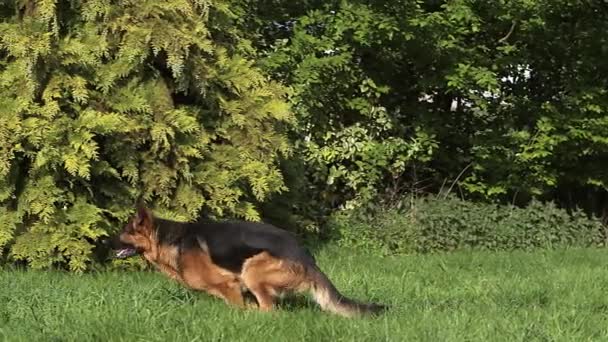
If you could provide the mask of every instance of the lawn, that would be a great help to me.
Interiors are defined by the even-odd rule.
[[[285,303],[277,312],[267,313],[229,308],[218,300],[182,289],[158,274],[150,272],[113,272],[88,274],[77,276],[59,272],[5,271],[0,272],[0,340],[12,341],[312,341],[565,341],[608,340],[608,253],[603,250],[578,250],[498,253],[468,252],[427,256],[369,257],[357,252],[326,248],[318,253],[319,263],[343,293],[359,299],[370,299],[390,304],[393,310],[377,318],[347,319],[321,312],[306,300]]]

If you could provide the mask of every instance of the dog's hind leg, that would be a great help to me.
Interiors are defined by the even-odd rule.
[[[241,278],[244,284],[256,298],[260,310],[264,311],[268,311],[272,310],[274,303],[272,295],[264,281],[271,265],[270,256],[265,252],[257,255],[247,260],[244,264],[241,274]]]
[[[296,263],[275,258],[265,252],[263,252],[247,260],[244,264],[243,270],[241,274],[241,278],[246,286],[255,296],[258,302],[260,310],[264,311],[268,311],[272,310],[274,303],[274,297],[285,291],[291,291],[300,292],[307,289],[302,288],[304,267]]]
[[[258,284],[260,285],[255,285],[250,289],[256,298],[258,305],[259,309],[263,311],[272,311],[274,304],[274,300],[272,296],[268,290],[267,290],[263,284]]]

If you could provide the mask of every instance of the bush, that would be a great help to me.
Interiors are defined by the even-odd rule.
[[[524,208],[507,205],[497,205],[477,203],[451,198],[428,197],[415,201],[405,209],[365,208],[339,212],[333,215],[329,221],[329,229],[342,246],[367,249],[374,253],[389,254],[422,253],[468,249],[502,250],[568,247],[577,247],[598,246],[603,244],[604,227],[598,218],[588,216],[578,209],[570,213],[555,206],[552,202],[544,203],[534,201]]]
[[[33,269],[61,265],[73,271],[82,271],[89,267],[95,242],[122,225],[132,212],[136,199],[140,198],[170,219],[195,220],[202,212],[221,217],[235,216],[251,220],[259,219],[258,203],[285,189],[277,158],[289,154],[291,147],[283,132],[293,119],[284,98],[287,89],[270,80],[255,67],[246,43],[240,40],[230,21],[233,10],[211,1],[155,1],[129,2],[40,0],[0,3],[0,253],[0,257],[26,261]]]

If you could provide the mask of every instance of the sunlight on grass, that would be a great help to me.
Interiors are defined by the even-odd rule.
[[[343,293],[356,299],[377,301],[391,305],[391,311],[377,318],[346,319],[322,312],[310,301],[304,298],[285,302],[273,314],[234,309],[211,297],[186,290],[155,273],[147,272],[118,272],[96,273],[77,276],[59,272],[3,271],[0,275],[0,340],[13,341],[216,341],[414,341],[490,341],[549,340],[574,341],[608,339],[608,274],[605,251],[592,249],[528,253],[466,253],[386,258],[368,257],[359,253],[332,248],[320,251],[319,262]]]

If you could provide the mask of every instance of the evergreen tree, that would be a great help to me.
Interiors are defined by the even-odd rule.
[[[22,0],[3,2],[0,6],[0,217],[0,250],[16,259],[27,260],[32,267],[39,268],[66,263],[73,272],[85,270],[95,240],[120,227],[131,213],[136,199],[141,197],[169,218],[188,220],[196,218],[203,207],[218,216],[233,215],[251,220],[260,218],[254,204],[285,188],[276,158],[289,152],[289,145],[280,127],[291,123],[291,115],[283,98],[285,89],[265,77],[253,64],[249,55],[251,49],[232,24],[235,10],[222,0],[89,0]]]

